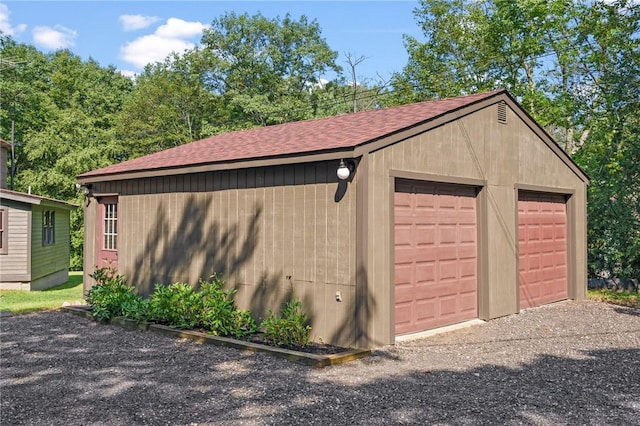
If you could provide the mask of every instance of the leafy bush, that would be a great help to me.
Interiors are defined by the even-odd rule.
[[[211,334],[225,336],[243,337],[254,333],[259,329],[249,310],[237,310],[234,299],[236,290],[224,288],[224,281],[214,274],[209,281],[201,281],[201,291],[196,291],[188,283],[176,283],[169,285],[156,284],[154,290],[149,299],[143,298],[134,293],[134,287],[128,285],[122,276],[118,275],[113,268],[100,268],[91,275],[98,283],[89,290],[85,300],[92,306],[92,314],[96,319],[104,321],[116,316],[122,316],[140,321],[149,319],[178,329],[206,328]],[[292,298],[281,311],[281,315],[277,316],[270,310],[267,318],[262,322],[261,326],[269,343],[278,346],[302,347],[308,345],[311,328],[307,323],[308,319],[299,300]]]
[[[101,321],[105,321],[116,316],[125,316],[137,319],[144,319],[145,312],[143,311],[144,302],[142,298],[134,293],[134,287],[128,285],[123,276],[119,275],[113,268],[107,267],[96,269],[90,276],[97,282],[87,293],[85,300],[91,305],[93,317]]]
[[[122,316],[139,321],[144,321],[148,319],[149,315],[149,300],[145,298],[132,294],[131,297],[126,297],[122,302]]]
[[[291,347],[293,346],[304,347],[309,343],[309,339],[311,328],[307,323],[309,319],[302,309],[302,304],[297,298],[293,297],[281,311],[281,316],[276,316],[271,309],[266,319],[262,322],[260,327],[264,330],[265,337],[269,343],[279,346]]]
[[[157,284],[154,289],[149,301],[149,318],[155,321],[166,324],[171,327],[186,329],[195,328],[201,325],[202,303],[202,296],[197,292],[187,283],[175,283],[168,286]]]
[[[249,310],[238,310],[233,299],[236,291],[232,289],[224,290],[224,283],[217,275],[213,275],[208,282],[201,282],[201,290],[203,311],[202,312],[202,325],[212,334],[217,335],[241,337],[254,333],[257,329],[257,325],[251,316]]]

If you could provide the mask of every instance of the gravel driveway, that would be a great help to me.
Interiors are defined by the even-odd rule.
[[[576,424],[640,425],[640,311],[596,302],[565,302],[530,310],[473,327],[374,351],[372,356],[359,361],[318,370],[269,356],[178,340],[148,332],[128,331],[61,312],[40,313],[1,319],[0,421],[1,425],[28,425],[245,424],[345,425],[436,424],[454,425],[503,424],[551,425]]]

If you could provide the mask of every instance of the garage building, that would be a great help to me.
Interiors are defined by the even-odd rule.
[[[93,285],[89,276],[97,265],[114,265],[142,294],[151,292],[155,283],[189,282],[195,285],[215,272],[223,275],[229,286],[236,288],[238,306],[251,309],[258,319],[287,300],[292,292],[301,300],[311,319],[314,339],[347,346],[372,347],[395,343],[396,337],[477,319],[487,320],[519,312],[523,309],[567,299],[583,300],[586,290],[586,189],[589,178],[506,91],[498,91],[227,133],[79,175],[78,179],[88,193],[85,205],[85,287]]]

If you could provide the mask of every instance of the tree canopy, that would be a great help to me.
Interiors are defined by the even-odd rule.
[[[606,272],[623,277],[638,276],[640,269],[640,77],[640,5],[631,0],[576,2],[561,0],[421,0],[413,13],[424,37],[404,36],[409,62],[389,81],[357,81],[357,67],[365,58],[346,52],[344,60],[325,42],[319,23],[304,16],[269,19],[261,15],[227,13],[213,20],[211,26],[203,32],[200,46],[147,66],[141,74],[130,80],[111,66],[104,67],[90,59],[85,61],[67,49],[47,54],[0,33],[0,138],[11,140],[12,122],[15,130],[15,189],[25,191],[29,185],[35,193],[81,204],[81,196],[73,189],[76,174],[230,130],[268,125],[503,88],[507,89],[589,175],[589,274],[594,275]],[[82,209],[73,216],[73,268],[82,267]]]

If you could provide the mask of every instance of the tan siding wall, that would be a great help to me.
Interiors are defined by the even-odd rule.
[[[393,247],[392,234],[392,170],[420,173],[451,181],[462,178],[488,182],[483,191],[486,202],[481,203],[481,223],[486,223],[488,228],[484,234],[485,241],[480,241],[488,250],[486,264],[480,265],[485,277],[479,288],[479,317],[489,319],[517,312],[517,274],[516,185],[537,185],[575,190],[576,205],[574,221],[576,226],[574,243],[579,247],[586,247],[584,183],[509,109],[507,125],[497,123],[497,104],[424,133],[370,154],[368,201],[368,229],[370,249],[368,253],[368,285],[374,295],[375,306],[368,308],[372,311],[368,332],[375,344],[393,344],[393,265],[391,261]],[[583,296],[586,279],[586,253],[581,250],[576,256],[576,275],[572,286],[577,298]]]
[[[41,206],[33,206],[32,223],[32,281],[59,271],[68,270],[70,258],[70,212],[69,210],[39,205]],[[55,244],[47,245],[42,245],[42,215],[44,211],[55,211]]]
[[[20,280],[28,281],[30,277],[29,252],[29,226],[31,218],[31,206],[12,205],[13,203],[7,202],[3,202],[2,208],[6,209],[8,215],[7,220],[7,233],[8,253],[4,255],[0,255],[0,281],[5,281],[12,276],[16,277],[21,276]]]
[[[340,201],[335,200],[338,184],[335,174],[338,161],[302,165],[204,173],[194,175],[163,178],[159,186],[149,179],[96,186],[94,192],[119,193],[119,237],[118,270],[144,293],[150,293],[155,283],[188,282],[194,284],[214,273],[220,273],[237,292],[236,300],[241,308],[250,308],[256,316],[263,317],[269,308],[277,310],[293,291],[302,301],[312,320],[314,338],[346,345],[354,345],[355,261],[355,182],[351,183]],[[95,223],[95,208],[86,208],[86,223]],[[85,245],[86,259],[94,255],[89,241]],[[336,291],[341,293],[343,302],[336,302]],[[89,228],[85,238],[94,239]]]

